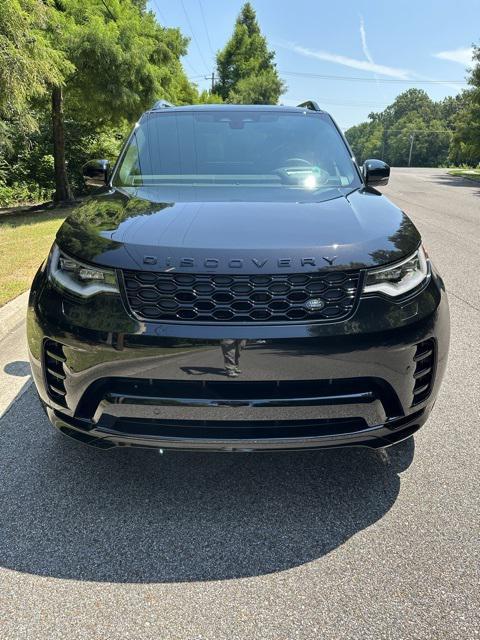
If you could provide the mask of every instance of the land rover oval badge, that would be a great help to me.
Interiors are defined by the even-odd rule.
[[[308,311],[317,311],[323,309],[325,305],[325,302],[321,299],[315,298],[314,298],[307,300],[305,303],[305,307],[306,307]]]

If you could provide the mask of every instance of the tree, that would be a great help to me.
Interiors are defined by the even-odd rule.
[[[413,135],[412,163],[421,166],[439,166],[447,163],[476,165],[480,163],[480,46],[474,46],[474,64],[469,77],[470,88],[453,97],[448,97],[438,102],[433,102],[425,92],[417,89],[411,89],[400,94],[396,100],[381,113],[373,113],[369,115],[369,120],[349,129],[346,134],[359,161],[363,162],[367,156],[377,155],[391,164],[402,166],[408,164],[412,139]],[[382,137],[381,154],[376,151],[380,149],[378,138],[379,131]]]
[[[395,166],[408,166],[410,158],[410,149],[412,149],[411,166],[437,166],[445,163],[447,158],[450,140],[450,132],[444,128],[441,120],[431,119],[426,121],[418,114],[410,112],[395,122],[395,128],[388,133],[388,162]]]
[[[384,141],[382,124],[378,121],[370,121],[351,127],[348,131],[348,140],[354,152],[355,158],[360,165],[368,158],[383,158],[384,154],[383,141]]]
[[[387,129],[397,121],[409,114],[415,114],[419,116],[422,121],[426,122],[435,117],[436,111],[436,105],[424,90],[411,88],[398,95],[394,102],[385,109],[382,116],[382,119]]]
[[[370,113],[368,121],[351,128],[345,133],[360,164],[369,157],[378,157],[395,166],[406,166],[409,162],[411,148],[412,150],[412,164],[419,166],[436,166],[446,163],[452,134],[452,114],[458,107],[454,98],[437,103],[431,100],[424,90],[410,89],[400,94],[382,113]]]
[[[52,85],[61,86],[65,74],[74,70],[63,54],[50,42],[45,29],[52,16],[51,7],[40,0],[2,0],[0,15],[0,116],[10,122],[21,115],[24,129],[34,130],[36,124],[30,108],[31,99],[46,94]]]
[[[202,90],[197,96],[195,100],[194,99],[194,104],[222,104],[223,102],[221,96],[208,90]]]
[[[182,103],[192,101],[196,94],[195,87],[190,84],[184,73],[179,57],[186,54],[188,41],[178,29],[162,28],[156,21],[154,14],[145,10],[145,3],[134,0],[109,0],[108,4],[92,0],[55,0],[56,15],[50,26],[51,40],[70,63],[73,70],[66,78],[64,87],[57,83],[52,87],[51,94],[53,137],[53,152],[55,171],[55,201],[68,200],[72,198],[65,162],[65,110],[70,117],[85,122],[95,122],[99,126],[115,126],[126,120],[133,121],[159,97]]]
[[[474,63],[469,80],[469,84],[473,87],[469,90],[463,92],[462,97],[463,99],[461,107],[453,117],[453,124],[455,129],[451,149],[450,156],[451,160],[457,164],[464,163],[472,165],[476,165],[480,163],[480,46],[474,46],[474,52],[473,57]]]
[[[268,49],[266,38],[262,34],[256,18],[256,14],[250,3],[246,2],[237,18],[233,34],[222,51],[217,54],[217,73],[219,79],[215,86],[214,90],[224,101],[232,103],[255,104],[276,104],[280,96],[287,88],[279,77],[274,61],[275,53]]]

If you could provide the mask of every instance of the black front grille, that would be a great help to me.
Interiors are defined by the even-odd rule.
[[[143,320],[213,322],[268,322],[313,320],[324,321],[345,319],[353,313],[359,288],[360,272],[350,273],[328,271],[304,274],[254,275],[222,275],[166,273],[124,271],[125,289],[129,305],[134,315]],[[310,310],[308,305],[311,300],[317,301]]]
[[[412,406],[416,405],[425,400],[430,394],[434,379],[435,359],[435,343],[433,339],[429,339],[417,344],[414,359],[415,364],[413,398]]]
[[[49,395],[56,403],[67,407],[65,398],[66,394],[65,381],[66,376],[63,364],[66,360],[63,351],[63,345],[53,340],[46,339],[44,343],[44,356],[45,378]]]

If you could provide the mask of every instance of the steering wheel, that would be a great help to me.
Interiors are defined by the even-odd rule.
[[[286,163],[292,163],[292,167],[297,165],[299,164],[304,166],[313,167],[312,163],[305,159],[298,157],[293,157],[285,160]],[[289,164],[286,165],[289,166]]]
[[[275,171],[280,177],[283,183],[290,184],[298,184],[299,176],[302,167],[311,169],[311,173],[315,176],[315,180],[314,184],[318,186],[326,184],[330,177],[329,173],[320,167],[314,165],[306,159],[298,157],[293,157],[285,160],[285,165],[276,169]],[[299,170],[296,176],[295,168]]]

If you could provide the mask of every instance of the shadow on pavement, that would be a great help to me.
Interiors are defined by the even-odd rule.
[[[480,182],[474,180],[466,179],[460,176],[455,176],[445,173],[441,173],[429,176],[429,181],[445,186],[458,187],[469,189],[475,196],[480,196]]]
[[[13,570],[57,578],[122,583],[139,583],[220,580],[259,575],[288,569],[319,558],[381,518],[393,506],[400,489],[399,473],[409,467],[414,455],[413,438],[387,453],[358,449],[298,453],[252,454],[158,453],[154,451],[130,450],[97,451],[67,440],[48,425],[32,387],[17,402],[0,422],[0,565]]]
[[[21,377],[25,377],[31,374],[30,364],[26,361],[16,361],[8,363],[3,369],[5,373],[12,376]]]
[[[17,360],[4,365],[2,369],[0,364],[0,421],[7,415],[10,409],[19,399],[32,383],[30,375],[31,373],[30,365],[27,361],[21,360]]]

